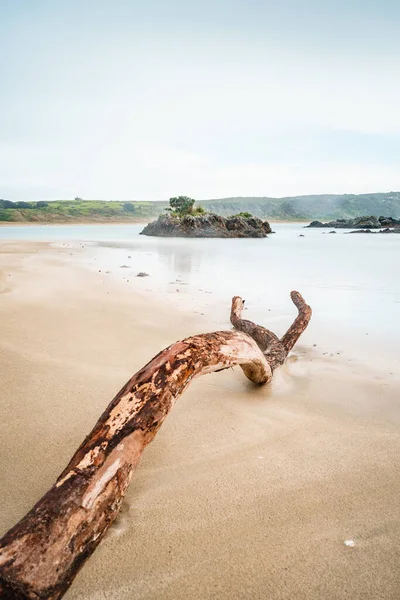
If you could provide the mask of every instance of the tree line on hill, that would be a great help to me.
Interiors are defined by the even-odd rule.
[[[26,202],[22,201],[14,202],[8,200],[0,199],[0,208],[7,209],[27,209],[46,208],[49,204],[48,202],[44,201],[30,202]]]

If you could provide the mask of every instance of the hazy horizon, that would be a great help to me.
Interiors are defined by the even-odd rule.
[[[400,82],[397,74],[400,56],[400,4],[387,0],[377,4],[367,0],[360,9],[356,0],[311,0],[302,6],[294,0],[273,1],[206,0],[202,2],[149,0],[145,5],[134,0],[97,1],[58,3],[48,0],[0,2],[0,13],[2,93],[0,99],[0,198],[15,200],[49,200],[74,198],[136,200],[162,200],[182,193],[201,200],[229,197],[279,197],[320,194],[371,193],[400,189]]]
[[[385,191],[366,191],[355,194],[344,192],[340,194],[336,194],[328,192],[317,194],[296,194],[288,196],[247,195],[233,196],[226,196],[202,198],[196,198],[195,200],[199,202],[205,202],[220,201],[234,199],[257,199],[280,200],[295,198],[305,198],[317,196],[321,197],[325,196],[329,197],[334,196],[355,196],[371,196],[379,194],[400,194],[400,191],[395,190]],[[81,201],[95,202],[99,201],[112,202],[157,202],[168,203],[169,198],[140,199],[124,198],[92,198],[72,197],[70,198],[47,198],[46,202],[69,202],[77,199]],[[19,201],[34,202],[39,201],[36,199],[15,199],[11,201],[17,202]],[[1,199],[9,200],[9,198],[0,198]]]

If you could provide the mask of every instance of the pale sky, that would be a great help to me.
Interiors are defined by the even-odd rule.
[[[164,199],[181,194],[200,199],[234,196],[279,196],[320,193],[354,193],[400,190],[400,4],[399,0],[196,0],[0,0],[0,198],[23,200],[82,198],[149,200]]]

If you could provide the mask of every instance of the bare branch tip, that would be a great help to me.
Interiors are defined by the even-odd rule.
[[[303,297],[298,291],[294,290],[290,293],[290,295],[292,300],[296,307],[299,309],[307,306],[307,305]]]

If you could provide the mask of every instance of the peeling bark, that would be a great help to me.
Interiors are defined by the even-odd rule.
[[[281,341],[268,330],[240,318],[244,302],[238,297],[233,298],[231,320],[235,327],[242,331],[218,332],[194,336],[175,343],[161,352],[129,380],[112,401],[53,486],[20,522],[15,525],[0,541],[0,598],[7,600],[56,600],[61,598],[88,557],[92,554],[118,513],[134,470],[146,445],[151,442],[176,400],[196,376],[238,365],[252,382],[260,385],[270,382],[274,368],[283,361],[306,326],[312,312],[297,292],[292,292],[292,298],[299,310],[299,316]]]

